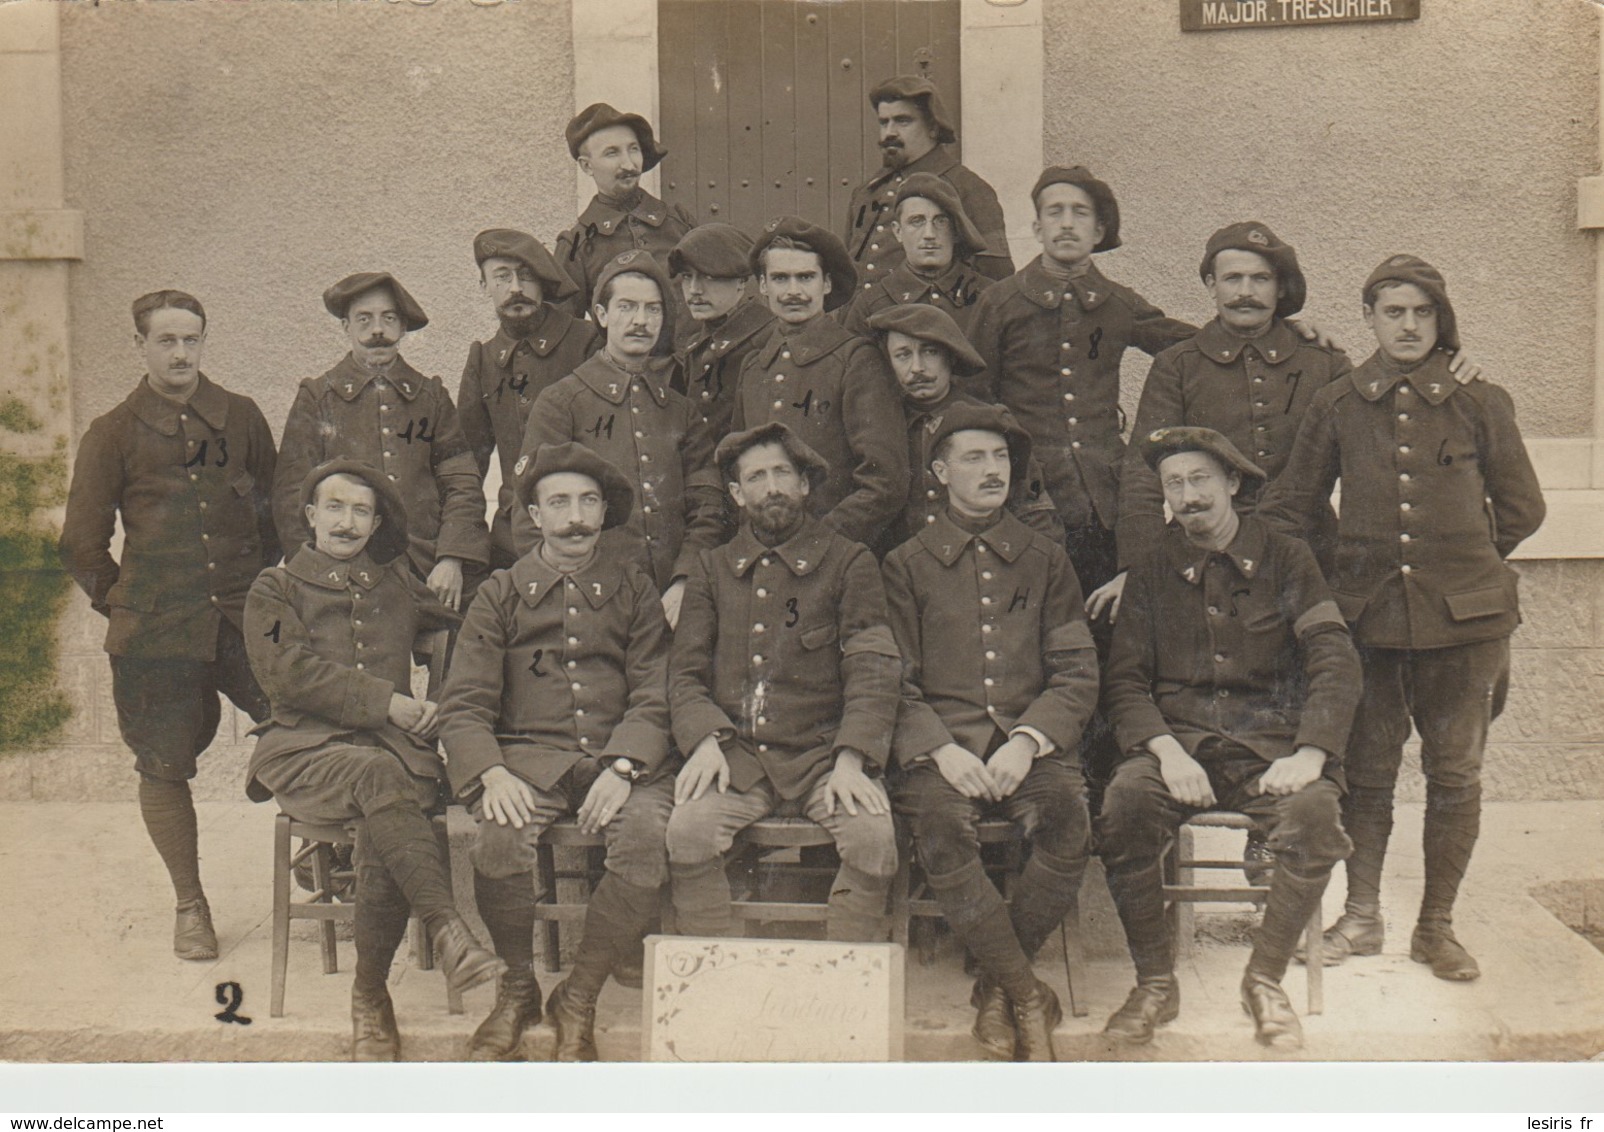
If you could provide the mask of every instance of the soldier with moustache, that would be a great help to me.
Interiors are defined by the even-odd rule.
[[[775,316],[761,298],[748,292],[753,273],[749,259],[753,240],[736,227],[718,222],[701,225],[685,235],[668,255],[668,274],[676,280],[694,326],[676,355],[679,366],[676,388],[690,398],[716,443],[730,432],[741,368],[748,354],[760,345]]]
[[[519,454],[530,408],[544,390],[576,369],[600,344],[596,324],[575,318],[559,305],[578,291],[541,242],[522,231],[492,228],[476,235],[472,251],[479,268],[481,287],[490,299],[499,324],[498,332],[487,341],[475,341],[470,347],[457,396],[460,426],[484,478],[493,452],[499,457],[501,485],[491,526],[491,568],[508,568],[516,558],[512,539],[513,469]]]

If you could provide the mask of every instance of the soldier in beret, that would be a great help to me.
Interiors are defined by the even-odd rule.
[[[935,436],[948,412],[959,406],[978,406],[982,403],[956,389],[954,376],[973,376],[984,364],[952,319],[936,306],[919,303],[884,308],[871,316],[867,325],[884,352],[902,394],[910,467],[906,510],[899,519],[898,543],[914,536],[947,508],[946,487],[930,468]],[[1028,526],[1061,544],[1064,536],[1062,523],[1043,486],[1044,474],[1032,455],[1020,475],[1011,479],[1006,507]]]
[[[752,273],[749,258],[753,240],[734,226],[717,222],[701,225],[685,235],[667,257],[668,274],[677,281],[694,327],[676,355],[680,365],[678,389],[690,398],[716,441],[729,433],[740,372],[747,355],[760,344],[775,318],[762,299],[747,292]]]
[[[639,558],[659,587],[670,627],[676,624],[689,560],[698,548],[713,545],[723,536],[722,504],[712,466],[713,437],[689,398],[673,389],[677,366],[669,352],[673,323],[668,301],[673,285],[651,254],[634,250],[617,255],[598,275],[594,316],[606,336],[602,349],[541,395],[531,411],[522,446],[523,455],[532,455],[542,445],[576,441],[589,447],[626,473],[641,504],[622,526],[618,545]],[[526,510],[514,516],[515,542],[525,554],[538,536]]]
[[[1396,254],[1374,269],[1362,290],[1365,318],[1380,348],[1347,378],[1323,387],[1304,416],[1289,463],[1259,507],[1267,523],[1309,537],[1340,476],[1343,494],[1335,561],[1328,579],[1358,644],[1364,671],[1361,718],[1346,755],[1349,790],[1343,802],[1343,821],[1354,841],[1344,914],[1324,936],[1331,961],[1379,953],[1384,943],[1379,884],[1391,829],[1394,786],[1411,724],[1420,732],[1427,794],[1423,839],[1425,888],[1409,954],[1443,979],[1470,980],[1480,968],[1452,931],[1452,910],[1479,832],[1482,759],[1489,727],[1502,709],[1509,681],[1509,637],[1519,622],[1516,573],[1504,563],[1511,552],[1540,526],[1546,512],[1542,492],[1521,437],[1507,391],[1482,381],[1462,385],[1448,372],[1448,355],[1459,348],[1456,318],[1440,271],[1417,257]]]
[[[606,835],[606,872],[590,899],[572,973],[552,992],[547,1011],[557,1031],[557,1061],[595,1061],[594,1024],[596,999],[614,965],[637,953],[668,874],[664,834],[673,802],[666,694],[667,630],[656,584],[634,560],[597,552],[601,532],[627,522],[635,494],[626,475],[592,450],[573,442],[542,446],[519,462],[513,485],[519,506],[540,530],[543,539],[508,571],[497,571],[480,589],[468,613],[441,702],[441,728],[453,789],[480,821],[472,852],[476,901],[497,952],[509,964],[494,1008],[472,1038],[470,1060],[515,1059],[525,1028],[541,1016],[540,989],[533,973],[536,843],[553,822],[576,813],[581,831]]]
[[[597,192],[574,226],[559,236],[555,247],[558,263],[579,289],[572,301],[574,314],[586,314],[593,305],[598,276],[605,265],[623,251],[642,250],[663,259],[697,221],[680,205],[670,205],[642,189],[639,178],[662,162],[668,151],[657,142],[651,124],[640,114],[622,113],[606,103],[595,103],[581,111],[567,124],[565,135],[570,154],[595,183]]]
[[[120,732],[135,758],[140,816],[169,873],[177,897],[173,951],[181,959],[216,959],[217,941],[199,872],[197,822],[189,785],[198,755],[210,745],[221,718],[220,692],[257,721],[266,717],[269,706],[248,665],[241,633],[246,593],[257,572],[279,560],[279,546],[268,495],[276,464],[272,434],[255,401],[219,386],[199,370],[207,323],[201,302],[182,291],[164,290],[144,295],[133,302],[134,341],[146,365],[146,376],[117,408],[95,419],[79,443],[59,547],[61,563],[108,623],[105,641]],[[111,556],[111,543],[119,514],[125,536],[120,561]]]
[[[984,251],[985,241],[963,210],[958,194],[950,183],[931,173],[914,173],[901,183],[893,200],[891,231],[905,252],[901,261],[888,273],[860,288],[843,314],[842,323],[851,333],[867,335],[870,315],[894,305],[926,302],[951,316],[961,329],[967,330],[981,292],[994,281],[977,269],[973,256]]]
[[[872,341],[853,335],[825,315],[850,301],[856,275],[845,248],[834,235],[795,216],[770,221],[752,249],[750,261],[776,322],[763,343],[746,357],[731,427],[740,431],[771,422],[783,423],[810,448],[819,453],[831,472],[809,500],[812,511],[845,537],[879,552],[889,549],[888,530],[904,507],[908,469],[895,385],[880,352]]]
[[[499,324],[498,332],[486,342],[475,341],[470,348],[457,396],[460,426],[477,462],[481,479],[488,473],[492,451],[499,454],[501,484],[491,531],[491,568],[507,568],[515,559],[511,528],[513,467],[518,457],[530,407],[545,389],[576,369],[600,344],[596,324],[575,318],[557,304],[575,295],[578,290],[537,238],[512,229],[489,229],[476,235],[473,248],[483,290],[490,299]]]
[[[946,488],[945,510],[884,560],[884,578],[892,625],[903,660],[903,694],[892,748],[900,771],[893,794],[898,811],[907,816],[924,873],[951,926],[981,967],[971,1002],[979,1009],[973,1034],[989,1055],[1006,1060],[1054,1060],[1050,1034],[1062,1017],[1056,994],[1035,976],[1031,959],[1076,902],[1090,848],[1090,824],[1077,743],[1098,699],[1098,666],[1078,583],[1061,542],[1028,529],[1007,507],[1011,486],[1029,467],[1030,438],[1003,407],[961,403],[946,410],[932,436],[931,470]],[[1006,903],[984,871],[974,825],[987,812],[1019,822],[1032,843],[1031,855]]]
[[[1104,795],[1097,841],[1137,973],[1137,985],[1103,1030],[1112,1041],[1135,1044],[1151,1042],[1155,1027],[1179,1015],[1180,997],[1165,909],[1160,857],[1181,823],[1192,814],[1217,807],[1246,814],[1267,830],[1276,861],[1265,910],[1240,988],[1259,1042],[1283,1051],[1302,1047],[1301,1024],[1280,984],[1303,926],[1318,906],[1332,868],[1352,850],[1339,819],[1343,755],[1359,694],[1359,664],[1348,630],[1307,545],[1235,510],[1233,495],[1263,483],[1264,473],[1214,429],[1185,426],[1158,430],[1141,438],[1141,455],[1157,476],[1174,518],[1159,544],[1132,567],[1105,677],[1104,702],[1123,756]]]
[[[363,272],[343,279],[326,290],[322,299],[328,312],[339,320],[352,349],[325,375],[302,380],[284,427],[273,490],[275,519],[284,545],[297,545],[304,527],[298,491],[310,470],[327,459],[357,459],[378,469],[396,488],[408,507],[409,564],[445,606],[457,610],[490,559],[482,482],[475,459],[460,428],[455,405],[439,377],[421,375],[401,358],[398,347],[405,335],[429,324],[421,307],[390,273]]]
[[[852,191],[845,240],[863,286],[885,276],[902,260],[903,250],[892,230],[898,191],[905,180],[918,173],[934,175],[949,183],[962,203],[962,211],[972,220],[984,243],[974,253],[974,265],[987,277],[1000,280],[1014,273],[1007,242],[1005,220],[997,195],[987,182],[959,162],[949,146],[957,141],[956,129],[934,84],[922,76],[898,76],[881,82],[870,93],[868,101],[877,118],[884,169]]]
[[[272,705],[272,717],[253,732],[259,736],[249,767],[247,793],[255,802],[275,797],[283,811],[300,821],[323,825],[359,822],[357,902],[354,927],[357,963],[352,991],[353,1061],[399,1061],[401,1043],[386,982],[393,956],[406,931],[409,910],[424,920],[450,984],[462,991],[494,978],[505,968],[501,960],[480,946],[455,907],[445,861],[426,813],[436,808],[444,769],[436,746],[437,704],[410,696],[412,653],[419,633],[453,625],[460,619],[419,582],[407,563],[408,518],[401,493],[388,476],[362,461],[336,458],[309,471],[297,495],[304,525],[286,566],[264,570],[252,586],[245,608],[245,636],[251,664]]]
[[[670,657],[669,695],[673,737],[688,760],[678,776],[667,841],[677,925],[686,935],[729,935],[733,910],[723,862],[737,832],[771,813],[806,816],[832,833],[842,864],[829,892],[828,938],[869,942],[884,939],[886,901],[898,861],[890,807],[877,773],[886,763],[896,711],[900,668],[874,556],[808,514],[804,502],[828,482],[824,461],[785,425],[775,422],[726,437],[717,450],[717,463],[744,520],[732,542],[696,555]]]

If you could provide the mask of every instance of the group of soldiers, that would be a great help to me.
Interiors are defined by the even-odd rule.
[[[1116,195],[1085,167],[1047,167],[1031,191],[1041,255],[1014,272],[994,191],[952,156],[953,126],[928,80],[902,76],[872,91],[886,166],[854,193],[846,237],[790,216],[752,236],[657,200],[638,183],[665,155],[646,119],[597,103],[569,123],[567,145],[598,194],[552,251],[526,232],[485,230],[472,248],[500,329],[471,348],[456,399],[399,355],[427,315],[391,273],[350,275],[323,294],[351,349],[328,373],[302,382],[277,446],[257,406],[200,373],[206,314],[191,295],[158,290],[132,307],[146,378],[81,439],[60,549],[68,569],[105,616],[118,722],[137,763],[141,811],[178,896],[174,949],[187,960],[216,957],[188,783],[218,724],[220,692],[258,722],[247,791],[305,822],[358,822],[352,1057],[395,1060],[401,1043],[385,983],[410,912],[423,918],[454,987],[498,980],[496,1003],[468,1047],[472,1059],[513,1059],[544,1006],[533,968],[537,842],[559,818],[605,836],[606,859],[570,973],[544,1001],[560,1059],[593,1060],[596,998],[609,976],[633,983],[667,883],[676,931],[718,937],[734,927],[725,861],[742,829],[773,813],[810,818],[832,835],[841,865],[829,889],[828,938],[883,940],[902,820],[927,883],[976,965],[974,1037],[989,1057],[1048,1060],[1061,1007],[1032,958],[1075,901],[1094,844],[1127,935],[1138,983],[1104,1029],[1111,1041],[1146,1043],[1180,1008],[1159,864],[1185,818],[1221,806],[1253,817],[1270,892],[1241,988],[1259,1042],[1300,1047],[1301,1025],[1280,983],[1335,864],[1347,860],[1347,908],[1325,937],[1327,963],[1382,950],[1381,875],[1403,742],[1418,727],[1426,776],[1425,889],[1410,954],[1447,980],[1479,974],[1450,917],[1478,832],[1482,747],[1506,690],[1517,581],[1504,561],[1545,514],[1508,395],[1464,365],[1443,275],[1414,256],[1390,255],[1363,284],[1362,306],[1379,348],[1359,367],[1295,316],[1306,293],[1295,252],[1261,222],[1231,223],[1210,236],[1198,271],[1217,315],[1201,328],[1173,319],[1099,270],[1092,257],[1121,244]],[[428,815],[452,799],[475,815],[474,899],[493,946],[485,948],[457,912]],[[986,815],[1017,822],[1030,850],[1008,900],[988,875],[975,828]],[[453,643],[438,703],[411,693],[418,636],[444,627]],[[1118,402],[1120,360],[1129,346],[1155,355],[1127,449]],[[494,455],[502,482],[489,523],[483,485]],[[126,533],[119,561],[109,551],[117,514]]]

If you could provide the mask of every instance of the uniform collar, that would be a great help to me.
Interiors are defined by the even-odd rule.
[[[630,373],[611,360],[603,350],[599,350],[574,370],[574,374],[598,396],[615,405],[623,404],[627,397],[631,381],[639,380],[660,407],[667,403],[669,379],[676,362],[670,357],[650,357],[644,370],[639,374]]]
[[[354,585],[364,589],[371,589],[378,585],[387,568],[376,565],[365,550],[350,560],[337,560],[317,549],[308,541],[296,552],[286,567],[290,575],[309,584],[331,590],[342,590]]]
[[[1079,277],[1066,282],[1051,275],[1042,265],[1042,255],[1037,255],[1018,274],[1018,281],[1022,295],[1045,309],[1058,309],[1067,293],[1073,293],[1083,309],[1090,311],[1106,302],[1112,292],[1112,285],[1095,263],[1090,264],[1087,271]]]
[[[1222,552],[1201,548],[1192,543],[1178,523],[1171,523],[1167,531],[1167,550],[1171,564],[1183,579],[1193,585],[1201,585],[1204,574],[1204,569],[1210,557],[1219,554],[1232,562],[1243,577],[1252,580],[1262,568],[1267,542],[1265,529],[1259,521],[1251,516],[1242,516],[1237,534],[1230,545]]]
[[[683,353],[688,357],[704,352],[706,357],[717,358],[722,357],[734,348],[750,339],[774,320],[774,316],[761,301],[751,298],[743,298],[717,327],[710,329],[704,324],[698,323],[695,332],[684,348]]]
[[[360,396],[369,384],[381,375],[365,369],[356,362],[353,354],[349,353],[326,376],[327,382],[336,395],[349,402]],[[382,377],[408,401],[414,400],[423,387],[425,379],[399,356]]]
[[[629,210],[623,211],[595,196],[578,218],[579,226],[592,226],[603,234],[610,234],[629,216],[653,228],[660,227],[667,219],[670,210],[664,202],[642,189],[636,204]]]
[[[955,380],[949,387],[947,394],[938,402],[933,405],[918,405],[904,398],[903,402],[906,420],[910,428],[922,425],[932,430],[939,427],[943,414],[954,405],[971,403],[980,404],[975,399],[961,392]]]
[[[790,539],[776,547],[765,546],[753,534],[749,523],[743,522],[737,535],[728,545],[726,552],[728,562],[737,577],[745,576],[765,556],[777,557],[798,577],[804,577],[816,569],[826,554],[831,531],[812,516],[807,516],[799,529]]]
[[[550,593],[564,589],[564,579],[571,578],[593,608],[600,609],[620,587],[622,579],[621,559],[599,552],[594,555],[591,562],[580,570],[566,575],[550,566],[541,555],[538,546],[515,562],[510,571],[511,578],[522,601],[533,609]]]
[[[929,552],[945,566],[952,566],[972,541],[980,541],[1009,563],[1016,561],[1031,540],[1031,531],[1017,518],[1005,508],[996,523],[983,533],[976,535],[962,529],[954,522],[944,508],[934,516],[934,521],[926,524],[917,536]]]
[[[1379,350],[1353,372],[1350,379],[1361,396],[1372,402],[1379,400],[1400,383],[1407,384],[1426,401],[1435,406],[1443,403],[1458,389],[1459,383],[1448,370],[1449,358],[1445,352],[1437,350],[1413,370],[1406,372],[1399,370]]]
[[[879,283],[886,294],[896,302],[903,304],[923,301],[932,292],[947,299],[956,307],[967,306],[975,292],[974,284],[981,276],[967,260],[956,259],[935,280],[927,279],[917,274],[904,259]]]
[[[130,408],[140,420],[163,435],[172,436],[178,432],[180,414],[188,410],[195,411],[214,431],[222,431],[226,424],[228,401],[226,392],[200,372],[196,389],[187,402],[182,404],[163,396],[155,391],[147,377],[143,378],[129,398]]]
[[[1259,355],[1272,364],[1279,364],[1289,359],[1297,349],[1299,339],[1290,326],[1280,318],[1274,319],[1269,330],[1259,338],[1247,339],[1233,333],[1216,317],[1201,328],[1196,336],[1197,347],[1213,361],[1222,364],[1233,364],[1245,348],[1251,346]]]
[[[486,345],[499,367],[506,368],[521,345],[527,344],[537,356],[546,357],[555,351],[576,320],[564,312],[544,302],[541,306],[542,318],[536,329],[527,338],[514,338],[503,329],[499,329]]]
[[[773,364],[783,351],[789,350],[793,361],[798,365],[805,366],[832,352],[855,337],[828,315],[820,315],[799,330],[788,335],[783,331],[787,325],[776,318],[772,334],[759,352],[759,365],[766,367]]]
[[[886,169],[871,179],[868,186],[872,189],[878,189],[890,182],[899,182],[912,174],[922,172],[942,176],[961,164],[946,144],[937,144],[932,149],[915,161],[896,169]]]

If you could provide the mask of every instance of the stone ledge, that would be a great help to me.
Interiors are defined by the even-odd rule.
[[[83,212],[75,210],[53,209],[33,209],[0,212],[0,261],[37,261],[82,260],[84,256]]]

